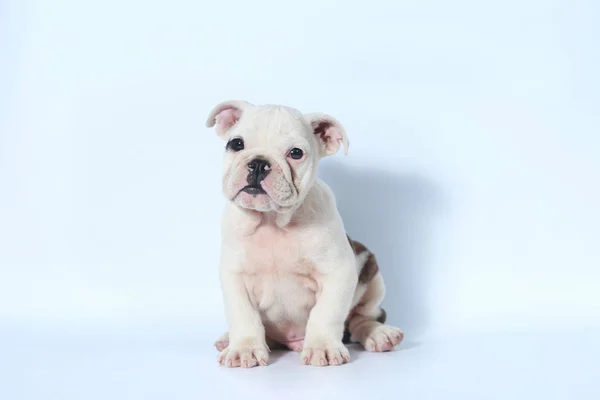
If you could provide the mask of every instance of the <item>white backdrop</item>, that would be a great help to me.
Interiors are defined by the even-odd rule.
[[[123,320],[192,320],[224,324],[217,273],[220,214],[223,204],[219,183],[223,143],[202,124],[213,105],[225,99],[243,99],[256,103],[282,103],[307,111],[329,112],[344,124],[351,141],[349,156],[339,154],[323,162],[320,173],[334,189],[350,234],[375,249],[390,291],[385,303],[394,322],[414,336],[425,332],[583,328],[597,323],[600,316],[600,184],[600,104],[599,5],[592,1],[422,1],[418,2],[309,0],[293,3],[265,0],[213,2],[183,0],[160,3],[136,1],[5,1],[0,7],[0,275],[0,316],[3,320],[90,321]]]

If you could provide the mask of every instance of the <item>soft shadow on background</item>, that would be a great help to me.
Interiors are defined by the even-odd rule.
[[[383,302],[388,318],[387,323],[400,327],[407,335],[416,336],[426,331],[430,317],[430,299],[432,265],[429,256],[434,254],[432,224],[442,201],[440,191],[428,177],[412,174],[403,175],[380,169],[368,167],[352,167],[328,160],[319,166],[319,176],[334,190],[339,210],[349,236],[363,243],[375,254],[386,285],[387,294]]]

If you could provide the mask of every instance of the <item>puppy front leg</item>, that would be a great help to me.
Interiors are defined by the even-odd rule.
[[[268,365],[268,348],[265,341],[265,331],[259,313],[250,302],[249,295],[243,281],[241,274],[234,271],[229,271],[221,268],[221,282],[229,331],[229,346],[221,351],[219,358],[219,364],[231,367],[242,367],[247,368],[259,365]]]
[[[301,359],[303,363],[320,366],[333,365],[340,365],[350,360],[349,352],[342,342],[345,321],[347,317],[357,283],[354,260],[341,264],[333,264],[323,267],[324,272],[320,273],[318,281],[321,288],[321,292],[315,305],[311,311],[307,325],[306,334]]]

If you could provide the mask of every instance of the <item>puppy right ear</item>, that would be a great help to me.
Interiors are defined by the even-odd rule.
[[[240,118],[244,110],[252,106],[253,105],[245,101],[233,100],[220,103],[213,108],[208,117],[205,125],[210,128],[216,125],[215,130],[220,137],[224,137],[227,132]]]

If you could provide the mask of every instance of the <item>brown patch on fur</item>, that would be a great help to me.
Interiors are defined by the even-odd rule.
[[[377,273],[379,271],[377,262],[374,254],[370,253],[363,267],[359,276],[359,281],[363,283],[368,283]]]
[[[364,283],[368,283],[377,273],[379,271],[377,262],[374,254],[368,250],[368,248],[361,243],[357,241],[353,240],[347,235],[348,240],[356,256],[364,252],[368,252],[368,256],[364,264],[361,269],[359,277],[359,282]]]
[[[315,135],[319,135],[319,137],[323,142],[327,142],[326,131],[333,125],[329,122],[325,121],[321,121],[313,125],[314,133]]]
[[[356,256],[364,252],[368,252],[368,256],[363,266],[359,275],[359,283],[364,284],[368,283],[378,272],[378,266],[374,254],[370,252],[366,246],[360,242],[353,240],[347,235],[348,241]],[[342,339],[343,344],[347,344],[351,343],[351,334],[348,327],[349,322],[355,314],[355,306],[349,313],[345,322],[345,327]],[[378,322],[383,324],[386,320],[386,312],[382,307],[380,313],[376,320]]]

